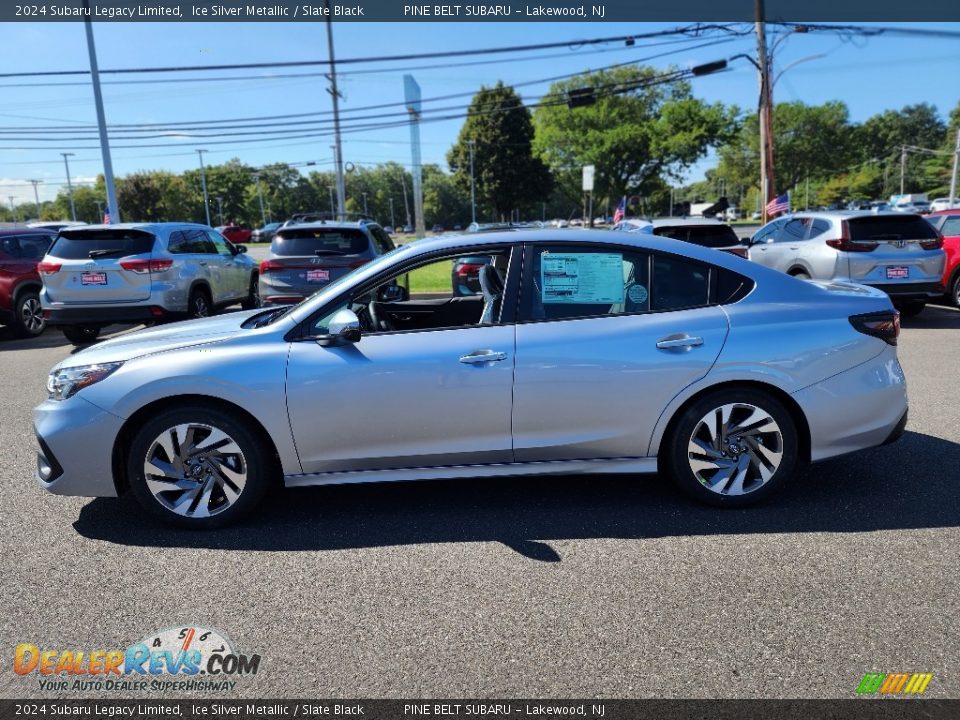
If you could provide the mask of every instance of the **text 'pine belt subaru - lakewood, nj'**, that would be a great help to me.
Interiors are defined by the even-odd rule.
[[[59,495],[113,496],[130,489],[149,513],[180,525],[211,528],[239,519],[282,481],[287,486],[386,481],[574,473],[661,473],[699,501],[732,508],[763,499],[788,482],[799,465],[891,442],[901,435],[907,420],[906,384],[896,353],[900,319],[886,294],[870,287],[840,282],[805,282],[726,253],[655,235],[555,229],[438,237],[401,246],[344,275],[297,305],[234,313],[125,334],[71,355],[49,373],[48,399],[34,411],[40,486]],[[445,279],[457,257],[489,257],[479,272],[480,293],[411,295],[399,279],[417,269]]]

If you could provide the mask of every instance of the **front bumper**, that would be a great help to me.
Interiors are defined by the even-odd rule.
[[[123,423],[123,419],[103,410],[78,395],[63,401],[46,401],[34,409],[34,429],[40,445],[38,454],[36,480],[42,488],[55,494],[86,496],[117,496],[112,467],[112,455],[114,443]]]
[[[809,426],[811,439],[811,461],[817,461],[895,441],[905,428],[908,405],[905,377],[894,348],[889,347],[871,360],[792,394],[803,410]]]

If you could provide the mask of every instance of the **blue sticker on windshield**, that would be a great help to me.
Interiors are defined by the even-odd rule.
[[[648,291],[643,285],[633,284],[628,290],[627,294],[630,301],[636,304],[641,305],[646,303],[648,296]]]

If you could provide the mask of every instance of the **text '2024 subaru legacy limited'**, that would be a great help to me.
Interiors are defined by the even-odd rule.
[[[185,526],[213,527],[237,520],[281,480],[287,486],[386,481],[581,473],[659,473],[702,502],[735,507],[761,500],[788,482],[798,465],[880,445],[898,438],[908,418],[905,379],[896,355],[899,316],[881,291],[853,284],[804,282],[716,250],[651,235],[547,230],[424,239],[378,257],[295,306],[255,310],[149,329],[111,339],[72,355],[51,370],[47,400],[35,409],[39,485],[61,495],[113,496],[130,489],[149,513]],[[419,268],[443,278],[456,257],[489,256],[478,295],[410,295],[399,279]]]

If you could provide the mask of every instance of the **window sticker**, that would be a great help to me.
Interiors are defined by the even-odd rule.
[[[642,285],[636,284],[630,286],[627,292],[627,295],[630,301],[638,305],[644,305],[648,298],[648,293],[647,288]]]
[[[620,253],[558,253],[546,251],[541,254],[541,283],[542,303],[547,304],[572,303],[583,304],[622,303],[624,291],[623,284],[623,259]]]

